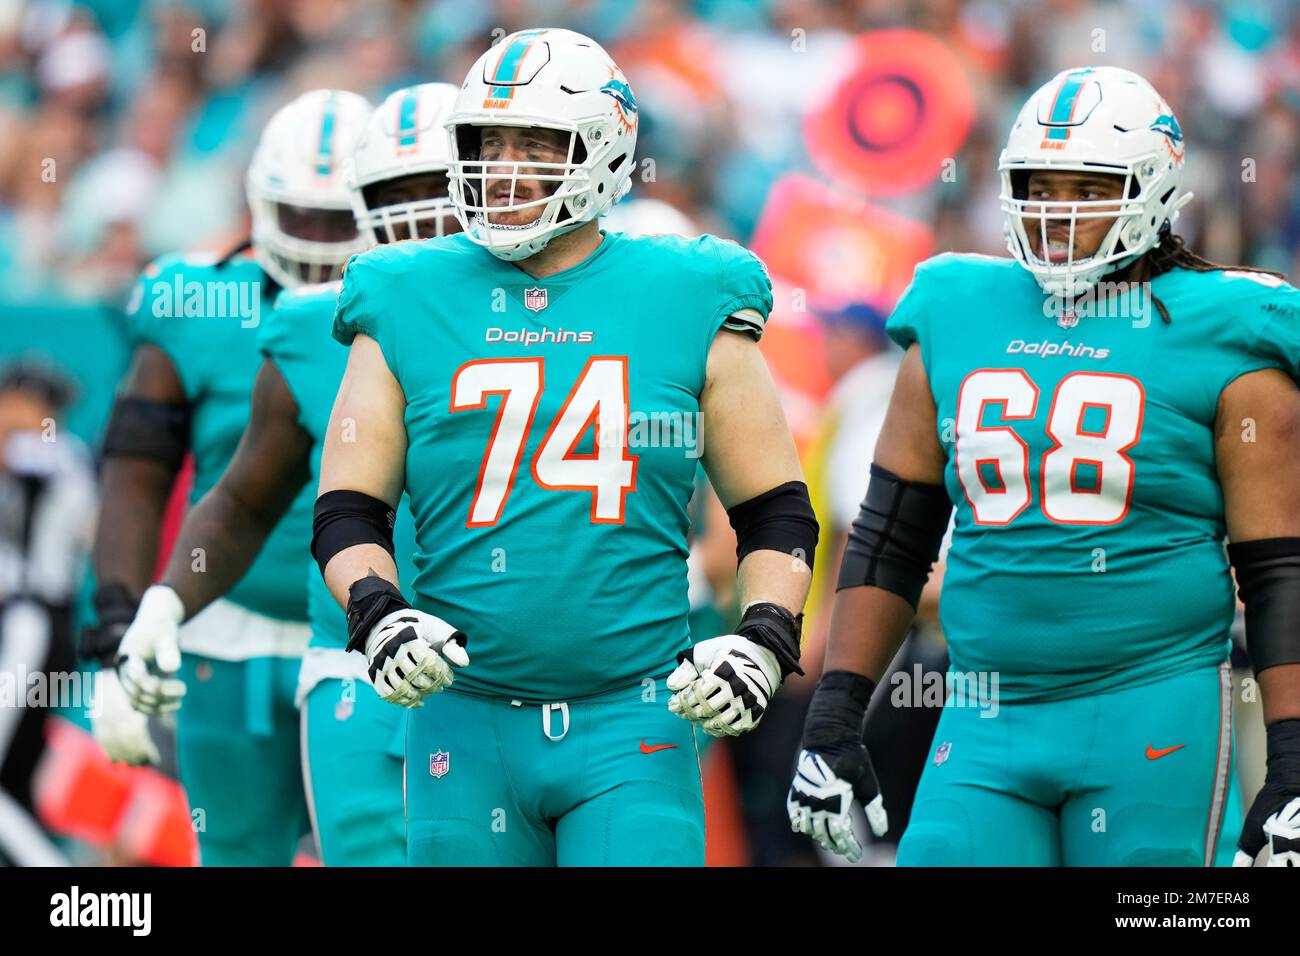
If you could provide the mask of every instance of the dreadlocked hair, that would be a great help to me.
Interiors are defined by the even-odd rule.
[[[1227,271],[1246,271],[1270,275],[1285,280],[1285,273],[1248,266],[1217,263],[1204,258],[1188,248],[1184,237],[1172,233],[1167,222],[1160,231],[1158,243],[1134,263],[1130,277],[1132,281],[1142,283],[1147,282],[1175,268],[1180,268],[1196,272]],[[1151,298],[1164,324],[1170,324],[1171,318],[1168,309],[1152,291]]]

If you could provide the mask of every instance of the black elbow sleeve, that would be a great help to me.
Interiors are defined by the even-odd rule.
[[[131,396],[123,396],[116,401],[107,425],[103,448],[104,457],[129,457],[154,459],[174,469],[179,468],[189,447],[191,409],[186,405],[169,404]]]
[[[849,533],[836,590],[861,586],[875,586],[900,595],[915,609],[940,549],[954,507],[943,486],[907,481],[873,463],[867,493]]]
[[[770,550],[791,554],[812,568],[818,537],[819,528],[810,500],[806,483],[793,480],[728,509],[728,517],[737,537],[737,560],[741,562],[751,551]]]
[[[1255,674],[1275,665],[1300,663],[1300,537],[1284,537],[1229,544],[1228,557],[1235,571],[1240,597],[1245,607],[1247,649]]]
[[[325,492],[317,499],[314,510],[311,552],[323,574],[326,566],[337,553],[355,545],[370,543],[383,547],[390,555],[394,553],[393,530],[396,511],[385,502],[360,492],[344,490]]]

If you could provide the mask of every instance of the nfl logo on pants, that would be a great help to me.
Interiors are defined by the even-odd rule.
[[[537,287],[525,289],[524,294],[524,304],[530,311],[539,312],[547,307],[547,291],[545,288]]]
[[[449,772],[449,753],[444,751],[439,751],[430,755],[430,774],[436,778],[441,778]]]

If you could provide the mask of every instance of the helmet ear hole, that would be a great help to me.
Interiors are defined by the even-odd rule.
[[[1029,174],[1027,170],[1013,170],[1009,173],[1012,189],[1012,194],[1015,199],[1022,200],[1026,199],[1028,195],[1028,186]]]
[[[463,160],[477,160],[479,156],[481,143],[481,131],[477,126],[463,124],[455,127],[455,133],[458,157]]]
[[[586,161],[588,153],[582,136],[575,132],[572,135],[574,139],[573,150],[573,163],[580,164]]]

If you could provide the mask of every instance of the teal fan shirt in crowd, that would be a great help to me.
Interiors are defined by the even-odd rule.
[[[998,672],[1004,701],[1061,699],[1148,682],[1226,660],[1234,608],[1233,584],[1226,558],[1224,502],[1216,471],[1214,436],[1218,403],[1223,389],[1244,373],[1274,367],[1300,378],[1300,293],[1282,281],[1261,273],[1174,270],[1155,278],[1149,290],[1169,309],[1169,324],[1142,294],[1104,298],[1066,314],[1044,295],[1031,275],[1011,259],[947,254],[922,263],[888,324],[889,335],[904,349],[917,342],[938,411],[937,432],[948,458],[944,480],[957,512],[939,609],[955,672]]]
[[[313,440],[308,490],[314,498],[318,487],[321,454],[335,398],[347,364],[348,350],[340,346],[330,335],[340,281],[281,292],[271,315],[259,328],[259,348],[277,367],[293,395],[299,411],[298,424]],[[307,573],[307,591],[312,647],[345,648],[348,642],[346,615],[329,591],[309,550],[300,554],[300,565]],[[413,558],[415,547],[414,524],[405,501],[395,510],[394,545],[399,581],[410,600],[415,573]]]
[[[752,310],[751,334],[758,336],[772,305],[770,282],[761,262],[741,246],[714,238],[632,237],[607,232],[595,252],[571,269],[539,280],[459,236],[384,246],[353,258],[345,271],[333,334],[347,344],[360,332],[375,339],[406,398],[406,481],[417,531],[417,605],[467,632],[471,665],[457,675],[457,690],[536,701],[566,700],[598,694],[671,672],[678,652],[689,645],[687,585],[687,505],[702,444],[698,416],[708,351],[717,332],[734,312]]]
[[[216,484],[234,453],[249,419],[252,387],[263,358],[257,346],[257,328],[270,314],[278,287],[249,256],[241,254],[222,261],[210,256],[186,255],[164,257],[145,269],[127,311],[134,342],[156,346],[166,354],[174,366],[192,408],[190,446],[196,467],[190,502],[195,503]],[[314,488],[306,488],[270,535],[254,564],[225,597],[256,613],[281,620],[304,621],[307,616],[306,582],[302,573],[304,555],[309,554]]]

